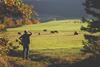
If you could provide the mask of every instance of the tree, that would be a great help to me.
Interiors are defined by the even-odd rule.
[[[99,24],[100,20],[100,0],[84,0],[86,1],[82,4],[85,6],[85,10],[87,14],[91,15],[95,18],[91,20],[93,21],[90,21],[88,24],[87,32],[88,31],[93,33],[94,32],[95,33],[100,31],[100,22]]]
[[[97,21],[96,19],[90,22],[88,22],[88,25],[86,29],[85,30],[89,32],[90,34],[86,34],[84,36],[86,40],[87,41],[83,41],[84,48],[83,46],[84,49],[82,50],[87,53],[87,52],[91,53],[97,57],[97,59],[100,55],[100,35],[97,35],[98,32],[100,32],[100,0],[85,0],[85,3],[84,4],[86,13],[92,15],[98,19]],[[95,33],[93,34],[91,34],[91,33]]]
[[[91,15],[95,17],[100,19],[100,0],[85,0],[85,3],[83,4],[85,7],[85,9],[86,13]]]
[[[24,4],[22,0],[0,0],[0,18],[2,23],[4,19],[4,17],[10,17],[14,19],[24,18],[31,19],[33,15],[32,6],[30,6],[26,4]]]

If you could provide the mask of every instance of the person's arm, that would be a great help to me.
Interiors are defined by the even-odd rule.
[[[32,34],[32,32],[28,31],[29,32],[29,36],[33,35]]]
[[[21,41],[22,37],[22,36],[20,36],[19,38]]]

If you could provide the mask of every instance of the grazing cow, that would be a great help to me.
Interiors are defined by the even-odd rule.
[[[60,33],[56,30],[54,31],[49,31],[52,33]]]
[[[74,35],[78,35],[78,32],[76,31],[75,30]]]
[[[56,30],[53,32],[58,33],[60,33]]]
[[[42,30],[45,32],[47,32],[47,29]]]
[[[54,34],[56,32],[54,31],[49,31]]]
[[[40,35],[40,33],[37,34]]]

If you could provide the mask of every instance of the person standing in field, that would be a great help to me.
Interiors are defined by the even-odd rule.
[[[29,57],[29,48],[30,40],[30,36],[33,34],[29,31],[26,31],[25,29],[24,33],[18,38],[21,40],[23,47],[23,57],[24,59],[28,59]]]

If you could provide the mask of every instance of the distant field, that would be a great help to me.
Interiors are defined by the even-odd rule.
[[[85,24],[81,23],[78,23],[81,21],[77,20],[62,20],[60,21],[52,21],[44,23],[37,24],[33,25],[27,25],[17,28],[11,28],[7,30],[9,31],[3,34],[1,34],[10,37],[10,40],[14,41],[14,45],[15,43],[15,39],[19,37],[18,36],[17,32],[21,32],[25,30],[29,30],[34,34],[31,36],[31,40],[30,49],[33,50],[40,51],[38,52],[46,54],[50,54],[53,55],[51,54],[58,55],[56,54],[60,55],[69,54],[79,53],[80,48],[82,48],[82,40],[84,40],[83,34],[85,33],[80,30],[81,25],[87,26],[86,25],[88,24],[84,23]],[[56,30],[60,33],[56,33],[54,34],[50,33],[50,31],[53,31],[51,30]],[[74,35],[74,31],[78,31],[79,35]],[[47,29],[47,32],[43,32],[44,29]],[[42,35],[38,35],[39,32]],[[22,49],[21,47],[20,49]]]
[[[77,20],[60,20],[58,21],[51,21],[44,23],[37,24],[33,25],[28,25],[17,28],[11,28],[7,30],[10,31],[20,31],[27,30],[38,31],[42,31],[44,29],[53,30],[66,31],[73,31],[78,30],[79,32],[81,25],[87,25],[82,23],[77,23],[81,21]],[[73,24],[73,22],[74,22],[74,23]]]

